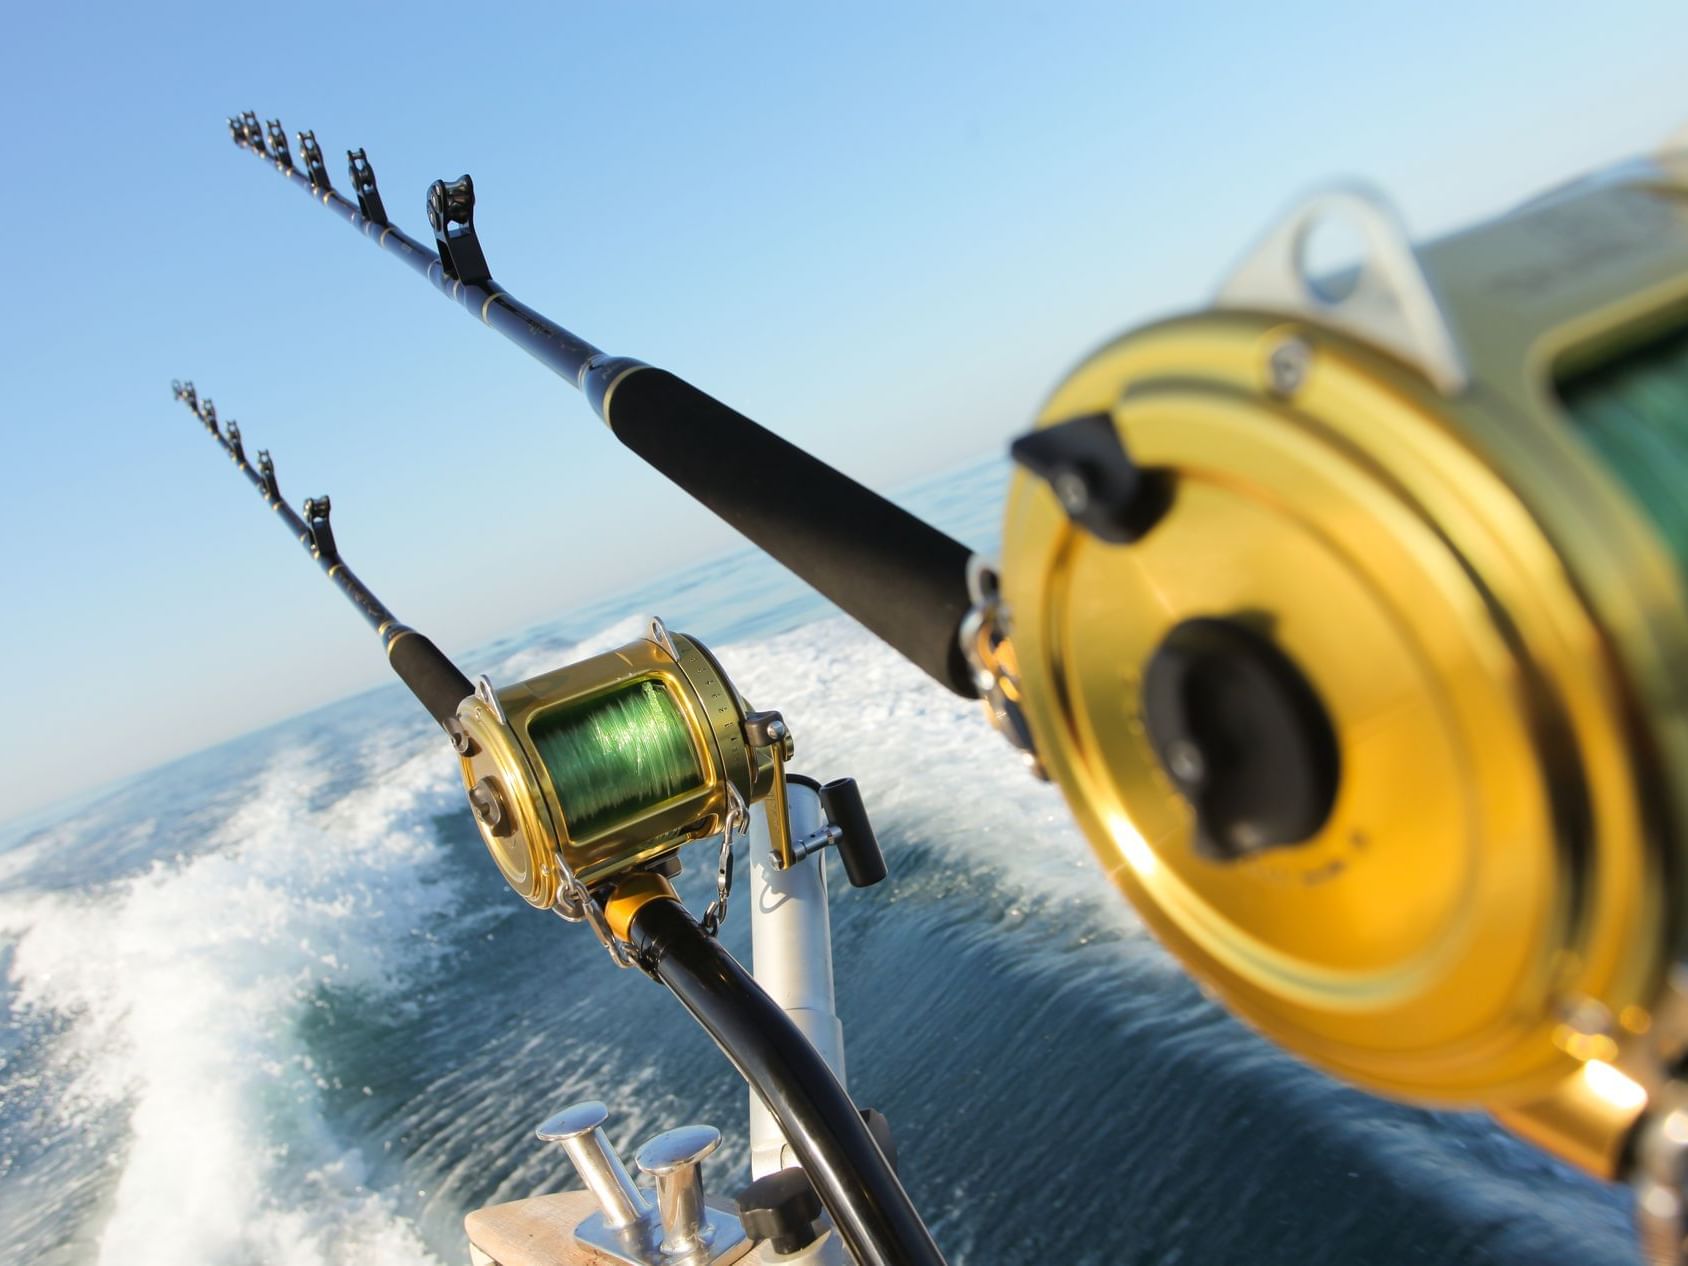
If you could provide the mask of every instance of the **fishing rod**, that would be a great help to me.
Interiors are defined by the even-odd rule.
[[[247,457],[237,421],[220,422],[212,399],[200,399],[192,382],[173,382],[173,395],[189,408],[317,564],[377,632],[394,672],[435,720],[443,725],[454,724],[459,703],[474,694],[474,687],[433,642],[397,620],[341,559],[331,525],[331,501],[327,495],[304,500],[302,516],[281,498],[274,463],[268,450],[259,450],[253,463]]]
[[[583,393],[617,439],[947,688],[968,698],[977,690],[956,635],[972,603],[967,582],[971,552],[962,544],[665,370],[608,354],[513,297],[493,279],[474,226],[475,192],[471,177],[433,183],[426,203],[435,246],[427,247],[391,224],[365,150],[347,150],[348,175],[356,202],[334,189],[313,131],[298,132],[303,170],[295,164],[279,120],[261,126],[255,113],[247,112],[227,121],[234,143],[269,161],[284,177]]]
[[[1420,1103],[1487,1109],[1513,1130],[1597,1176],[1634,1182],[1649,1252],[1660,1262],[1683,1258],[1688,1157],[1688,977],[1673,970],[1688,944],[1688,555],[1688,131],[1651,156],[1575,182],[1453,235],[1418,245],[1375,194],[1344,189],[1310,198],[1267,233],[1223,282],[1212,306],[1127,333],[1093,353],[1051,393],[1032,430],[1015,441],[999,571],[908,515],[874,518],[864,545],[850,538],[867,492],[672,376],[600,352],[511,298],[492,279],[474,229],[472,181],[436,182],[428,193],[433,252],[389,226],[362,150],[349,154],[357,208],[330,190],[314,137],[302,132],[306,172],[294,168],[279,121],[230,120],[232,137],[580,388],[628,446],[958,694],[982,696],[998,726],[1061,788],[1107,874],[1166,945],[1229,1007],[1292,1052],[1366,1089]],[[1356,267],[1330,276],[1309,267],[1310,243],[1335,223],[1363,242]]]
[[[334,540],[328,496],[309,498],[299,515],[281,498],[273,459],[266,450],[249,462],[237,422],[220,423],[214,404],[189,382],[176,381],[172,393],[195,415],[311,557],[380,635],[394,671],[445,731],[459,760],[464,788],[481,837],[506,882],[529,904],[589,925],[619,967],[636,966],[667,987],[716,1042],[769,1111],[843,1239],[862,1266],[942,1266],[942,1258],[886,1156],[886,1146],[809,1038],[715,938],[733,890],[733,842],[747,830],[749,806],[767,801],[772,865],[787,870],[822,848],[835,850],[852,885],[865,888],[886,877],[883,858],[855,782],[844,777],[816,787],[823,825],[799,840],[790,831],[786,763],[794,750],[791,732],[779,712],[752,710],[706,646],[653,620],[646,636],[616,649],[499,689],[484,676],[474,685],[431,641],[401,623],[347,567]],[[603,1232],[612,1260],[644,1261],[673,1221],[702,1217],[678,1191],[681,1212],[647,1210],[616,1160],[600,1158],[591,1174],[620,1173],[606,1188],[650,1242],[629,1242],[619,1222]],[[683,845],[719,834],[715,895],[701,918],[693,918],[672,889]]]

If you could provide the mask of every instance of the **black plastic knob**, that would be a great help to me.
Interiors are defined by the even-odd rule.
[[[836,848],[851,886],[859,888],[875,885],[886,877],[887,868],[857,785],[852,778],[839,778],[819,787],[820,804],[827,820],[841,831]]]
[[[1317,694],[1297,665],[1267,636],[1237,619],[1195,618],[1173,627],[1145,667],[1142,694],[1146,730],[1163,769],[1196,813],[1196,849],[1217,860],[1235,860],[1267,849],[1304,843],[1317,834],[1328,818],[1339,786],[1339,747],[1329,716]]]
[[[1014,440],[1009,451],[1014,461],[1047,482],[1070,519],[1100,540],[1118,545],[1136,542],[1161,519],[1171,504],[1172,488],[1166,472],[1139,467],[1128,454],[1110,413],[1083,415],[1033,431]]]
[[[739,1215],[744,1229],[753,1241],[767,1241],[778,1253],[787,1254],[806,1248],[820,1238],[815,1226],[822,1212],[821,1203],[804,1171],[798,1167],[790,1167],[765,1176],[750,1183],[738,1196]]]

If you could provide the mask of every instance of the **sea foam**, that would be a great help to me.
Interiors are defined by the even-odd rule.
[[[432,934],[451,909],[450,885],[433,876],[439,848],[426,819],[455,795],[450,757],[431,744],[424,750],[396,753],[356,789],[313,811],[328,776],[322,752],[297,751],[267,768],[208,850],[182,861],[159,859],[144,874],[94,899],[10,898],[0,908],[0,930],[15,940],[11,975],[20,1006],[50,1009],[72,1018],[59,1059],[79,1071],[65,1110],[85,1112],[104,1102],[126,1105],[127,1125],[109,1160],[119,1170],[98,1240],[102,1264],[412,1262],[431,1260],[417,1235],[368,1184],[365,1158],[320,1112],[320,1075],[296,1033],[300,1017],[323,987],[391,993],[422,972],[440,948]]]

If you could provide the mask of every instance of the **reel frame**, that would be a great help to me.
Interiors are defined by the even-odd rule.
[[[681,634],[670,635],[660,620],[654,620],[645,638],[497,690],[484,677],[447,728],[459,755],[464,783],[484,843],[507,883],[530,905],[580,917],[580,893],[659,861],[683,845],[725,831],[735,803],[746,806],[775,792],[776,774],[783,779],[783,759],[776,762],[771,744],[754,745],[749,732],[754,714],[705,646]],[[697,785],[591,835],[579,836],[568,819],[568,790],[557,786],[533,739],[533,727],[561,709],[577,707],[639,682],[658,682],[681,715],[702,776]],[[784,733],[781,756],[789,755],[791,738]]]

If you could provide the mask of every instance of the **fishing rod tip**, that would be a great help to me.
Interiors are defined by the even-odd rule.
[[[288,143],[286,131],[279,118],[266,121],[268,154],[280,165],[289,168],[294,166]]]

